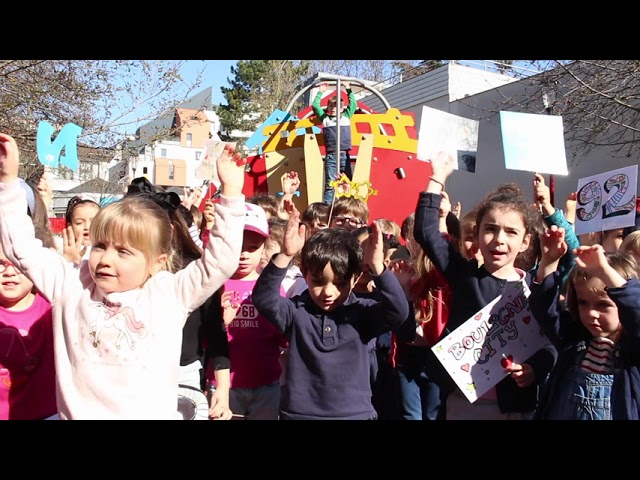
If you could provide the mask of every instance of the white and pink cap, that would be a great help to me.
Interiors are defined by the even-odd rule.
[[[245,225],[244,229],[255,232],[267,238],[269,237],[269,228],[266,214],[263,208],[258,205],[249,203],[245,203],[246,208]]]

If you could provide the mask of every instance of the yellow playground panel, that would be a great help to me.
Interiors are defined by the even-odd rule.
[[[304,119],[267,126],[262,130],[267,139],[263,144],[267,180],[268,192],[273,193],[281,191],[281,175],[296,170],[301,181],[299,197],[294,197],[294,202],[299,209],[310,203],[322,201],[324,182],[324,172],[323,159],[320,147],[322,143],[322,135],[313,133],[313,127],[318,125],[317,120]],[[409,137],[408,129],[416,125],[411,115],[403,114],[397,109],[391,108],[385,113],[356,114],[351,118],[352,134],[352,145],[358,148],[352,182],[363,183],[371,178],[371,162],[375,161],[374,148],[401,151],[414,154],[417,152],[417,139]]]

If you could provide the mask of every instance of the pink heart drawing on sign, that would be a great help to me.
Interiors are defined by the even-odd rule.
[[[482,313],[477,313],[479,314],[476,314],[473,318],[476,320],[480,320],[482,317]]]
[[[461,366],[462,371],[469,372],[470,368],[470,365],[467,363],[466,363]]]
[[[531,317],[532,316],[527,316],[522,319],[524,323],[528,325],[530,323]]]

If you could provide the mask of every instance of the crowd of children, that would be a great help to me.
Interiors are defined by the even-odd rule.
[[[69,200],[62,239],[57,244],[46,219],[47,189],[18,178],[19,148],[12,136],[0,135],[0,419],[263,419],[267,420],[640,419],[640,345],[636,344],[640,322],[640,232],[630,228],[575,236],[575,197],[568,198],[564,212],[554,207],[542,175],[533,175],[533,203],[524,188],[510,183],[492,190],[463,215],[459,204],[453,207],[444,186],[454,169],[452,157],[442,153],[432,160],[432,174],[401,226],[386,218],[371,218],[366,201],[351,197],[326,195],[323,201],[297,208],[292,198],[301,184],[296,171],[283,175],[281,196],[264,194],[243,198],[244,160],[228,146],[217,162],[221,196],[198,207],[198,195],[182,198],[140,178],[133,181],[123,199],[102,207],[91,198],[79,196]],[[528,306],[548,341],[525,360],[504,365],[504,378],[473,402],[465,398],[431,348],[514,284],[529,288]],[[185,391],[205,413],[184,408]]]

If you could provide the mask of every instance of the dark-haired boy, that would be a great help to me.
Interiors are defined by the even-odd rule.
[[[258,279],[253,291],[253,306],[289,338],[289,358],[280,406],[280,420],[338,419],[351,420],[375,419],[377,415],[371,401],[369,342],[374,338],[402,324],[409,314],[408,302],[397,300],[406,298],[396,276],[385,267],[382,234],[378,225],[374,222],[371,236],[360,246],[358,239],[342,228],[323,229],[305,242],[306,225],[299,225],[299,212],[292,206],[282,251],[273,257]],[[301,270],[309,288],[300,295],[290,299],[279,296],[280,284],[292,259],[302,249]],[[380,301],[355,297],[352,291],[365,263],[367,265],[381,297]]]

